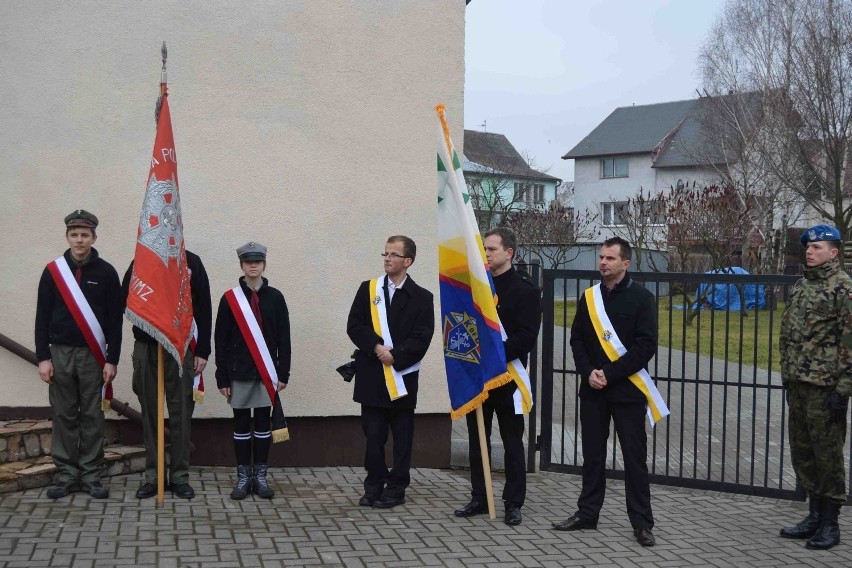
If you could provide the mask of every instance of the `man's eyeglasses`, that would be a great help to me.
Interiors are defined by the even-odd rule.
[[[382,257],[392,259],[390,260],[395,260],[408,258],[410,258],[396,253],[385,253],[387,252],[381,254]]]

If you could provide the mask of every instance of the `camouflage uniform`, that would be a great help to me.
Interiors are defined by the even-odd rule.
[[[794,469],[802,485],[811,498],[842,505],[846,502],[845,474],[843,452],[848,421],[845,414],[842,421],[832,420],[825,405],[827,397],[834,391],[845,397],[852,395],[852,279],[840,268],[838,259],[804,270],[804,278],[796,283],[783,314],[780,337],[782,381],[788,393],[790,450]]]

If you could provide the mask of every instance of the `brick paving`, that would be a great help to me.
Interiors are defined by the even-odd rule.
[[[800,541],[787,541],[776,536],[780,525],[805,515],[804,503],[652,485],[656,519],[657,547],[645,549],[634,542],[624,508],[623,483],[611,480],[598,531],[571,533],[550,531],[550,524],[571,514],[579,488],[578,476],[550,473],[531,473],[523,525],[508,528],[499,518],[491,522],[486,515],[463,520],[452,517],[452,510],[467,501],[469,486],[466,471],[414,469],[406,504],[388,511],[357,507],[362,473],[359,468],[334,468],[275,468],[270,472],[277,495],[271,502],[251,497],[239,503],[228,498],[232,480],[231,468],[194,468],[191,474],[198,496],[192,501],[176,500],[167,494],[165,505],[158,510],[153,499],[139,502],[133,495],[141,480],[139,473],[106,479],[113,495],[107,500],[94,500],[82,492],[54,502],[46,499],[41,488],[0,495],[0,567],[157,567],[394,566],[519,566],[542,567],[583,566],[843,566],[852,566],[852,540],[826,552],[808,552]],[[848,521],[849,513],[843,512],[840,523],[846,539],[852,539]],[[495,492],[499,497],[503,476],[495,474]]]

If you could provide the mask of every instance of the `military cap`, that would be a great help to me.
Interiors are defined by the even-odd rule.
[[[98,223],[97,217],[93,214],[87,211],[79,209],[65,216],[64,220],[66,227],[72,227],[77,226],[91,228],[93,229],[97,227]]]
[[[260,260],[266,260],[267,247],[255,242],[250,242],[236,249],[238,256],[241,261]]]
[[[841,241],[841,235],[838,229],[829,225],[820,224],[807,229],[799,239],[803,246],[810,242],[825,241]]]

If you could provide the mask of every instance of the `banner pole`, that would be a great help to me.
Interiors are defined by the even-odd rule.
[[[165,439],[164,432],[164,350],[162,344],[158,343],[158,365],[157,388],[157,502],[158,506],[164,504],[164,481],[165,479],[164,466],[165,459],[164,452]]]
[[[485,434],[484,417],[481,405],[476,408],[476,414],[482,462],[485,487],[488,507],[489,517],[492,521],[496,519],[496,514],[493,491],[490,462],[486,438]]]

